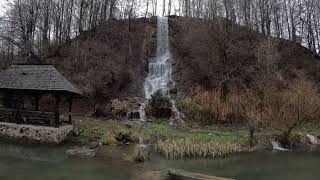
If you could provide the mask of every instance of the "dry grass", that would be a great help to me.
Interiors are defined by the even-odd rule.
[[[246,96],[242,95],[232,94],[225,99],[222,98],[222,94],[221,90],[205,91],[199,88],[195,88],[191,90],[190,95],[183,98],[178,102],[181,110],[183,110],[189,119],[199,122],[205,125],[207,124],[218,123],[226,124],[231,123],[240,122],[244,119],[245,115],[242,105],[246,100]]]
[[[250,91],[245,93],[231,94],[224,99],[222,98],[222,92],[218,90],[205,91],[199,88],[193,89],[190,94],[179,101],[180,108],[185,114],[190,122],[196,122],[205,125],[217,124],[240,123],[247,125],[249,132],[251,145],[253,144],[254,134],[257,130],[266,129],[273,129],[281,133],[284,143],[287,142],[293,130],[308,123],[319,123],[320,117],[320,96],[318,87],[310,81],[301,78],[290,82],[286,88],[279,89],[272,86],[271,82],[269,87],[261,88],[261,92]]]
[[[145,155],[144,155],[142,150],[139,144],[137,144],[134,151],[133,156],[132,154],[132,159],[136,162],[144,162],[146,159]]]
[[[117,140],[115,139],[115,135],[109,132],[107,132],[100,138],[99,142],[100,142],[104,145],[113,145],[117,144]]]
[[[281,92],[275,92],[270,100],[266,105],[267,105],[265,109],[269,114],[271,126],[280,131],[289,138],[290,133],[297,127],[302,125],[308,123],[315,121],[319,121],[320,117],[320,96],[318,88],[316,85],[308,81],[302,80],[296,80],[289,85],[289,88]]]
[[[222,98],[222,92],[219,90],[212,90],[210,91],[197,88],[192,89],[188,96],[186,96],[179,100],[180,109],[186,114],[189,120],[205,124],[222,123],[247,122],[251,120],[253,121],[258,119],[262,121],[278,122],[281,124],[289,126],[293,121],[294,125],[296,121],[301,122],[315,120],[320,118],[320,97],[319,90],[315,84],[307,80],[299,79],[291,82],[287,88],[281,90],[274,88],[265,88],[262,93],[264,95],[257,95],[258,93],[251,91],[245,93],[231,94],[227,96],[225,100]]]
[[[163,155],[168,158],[176,158],[191,157],[212,158],[221,157],[236,153],[243,152],[248,150],[241,145],[237,143],[233,142],[226,142],[216,141],[204,142],[187,139],[169,139],[165,141],[156,143],[155,146],[155,150],[159,152]]]

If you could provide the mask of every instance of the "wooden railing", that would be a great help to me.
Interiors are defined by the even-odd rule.
[[[26,124],[43,124],[50,125],[54,123],[55,117],[54,113],[50,112],[33,111],[23,110],[12,109],[0,108],[0,121],[3,122],[19,123]]]

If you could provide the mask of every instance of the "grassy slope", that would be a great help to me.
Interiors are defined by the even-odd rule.
[[[74,103],[76,112],[85,112],[103,109],[110,99],[138,96],[142,96],[142,84],[147,72],[146,68],[148,59],[154,55],[156,36],[156,19],[133,19],[131,30],[129,32],[128,21],[112,21],[98,27],[90,32],[86,32],[57,49],[52,49],[47,61],[55,64],[62,73],[82,90],[89,99]],[[187,92],[190,87],[198,85],[209,88],[218,88],[224,80],[228,80],[231,91],[246,88],[254,88],[254,82],[260,75],[255,65],[257,61],[256,53],[259,46],[264,43],[265,37],[257,33],[240,26],[227,24],[222,21],[219,27],[214,20],[210,23],[197,19],[171,17],[169,22],[170,28],[170,36],[174,67],[173,73],[180,92]],[[320,75],[318,71],[318,57],[305,48],[285,40],[273,39],[274,46],[281,57],[277,62],[277,70],[286,82],[299,74],[303,74],[316,82],[320,82]]]

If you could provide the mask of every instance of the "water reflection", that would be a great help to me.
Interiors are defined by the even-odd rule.
[[[106,146],[99,150],[100,155],[104,155],[99,158],[79,158],[67,156],[64,152],[68,147],[68,145],[62,146],[53,146],[30,144],[25,143],[0,140],[0,180],[22,180],[26,179],[41,180],[45,179],[48,180],[101,180],[110,179],[121,180],[130,179],[146,171],[161,170],[169,168],[176,168],[194,172],[218,176],[229,177],[242,180],[252,179],[267,180],[271,179],[276,180],[284,180],[288,179],[293,180],[314,180],[319,179],[320,175],[318,168],[320,160],[320,155],[319,151],[306,153],[302,152],[268,152],[244,154],[230,157],[211,160],[201,159],[175,160],[165,160],[155,153],[151,154],[150,161],[141,164],[132,162],[130,158],[133,151],[133,146]]]
[[[37,144],[37,145],[29,143],[22,143],[17,141],[13,142],[15,141],[10,142],[10,140],[1,139],[0,154],[0,158],[5,157],[10,157],[18,159],[34,161],[40,161],[52,163],[56,163],[63,162],[67,157],[60,147],[54,146],[51,147],[46,145],[41,145]]]

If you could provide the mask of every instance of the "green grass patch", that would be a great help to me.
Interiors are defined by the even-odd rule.
[[[79,136],[72,139],[75,143],[86,143],[92,141],[98,141],[106,145],[116,144],[119,138],[124,138],[130,142],[138,142],[140,134],[143,137],[145,142],[152,145],[156,151],[169,158],[194,157],[211,157],[209,158],[225,156],[234,153],[249,151],[248,134],[246,127],[230,129],[231,128],[216,128],[212,129],[206,128],[201,129],[201,128],[196,129],[188,127],[174,127],[165,122],[149,122],[141,130],[141,124],[137,123],[129,127],[119,121],[95,119],[96,118],[90,118],[76,117],[74,125],[79,131]],[[298,129],[293,133],[303,135],[309,133],[319,135],[319,130],[313,126],[308,126]],[[274,131],[262,131],[255,134],[256,138],[274,138],[278,133]]]

